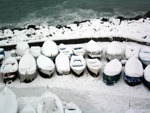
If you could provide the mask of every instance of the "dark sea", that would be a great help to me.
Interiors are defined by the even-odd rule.
[[[54,25],[54,26],[58,24],[64,25],[69,24],[74,22],[72,21],[79,21],[104,17],[114,17],[118,16],[133,17],[137,15],[147,13],[145,12],[150,11],[150,0],[0,0],[0,26],[20,26],[28,24],[40,24],[40,25],[44,24]]]

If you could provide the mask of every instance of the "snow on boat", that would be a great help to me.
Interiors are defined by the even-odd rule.
[[[118,42],[114,41],[109,44],[108,45],[106,51],[106,56],[109,60],[116,59],[120,60],[124,58],[124,48],[122,44]]]
[[[125,73],[124,78],[127,84],[131,86],[133,86],[137,85],[141,83],[143,78],[143,68],[142,63],[137,59],[139,58],[133,57],[132,57],[126,62],[125,67]]]
[[[36,113],[36,111],[34,107],[30,105],[26,105],[21,112],[22,113]]]
[[[56,95],[50,92],[47,92],[42,95],[40,100],[38,104],[37,113],[64,113],[63,108],[62,102],[60,100]]]
[[[41,76],[45,78],[49,78],[52,77],[53,71],[54,73],[55,66],[52,60],[49,58],[43,55],[40,55],[37,59],[37,63],[38,71]]]
[[[102,53],[102,49],[98,44],[98,43],[92,40],[91,40],[86,44],[86,48],[88,56],[92,58],[100,58]]]
[[[23,55],[24,56],[20,59],[19,66],[19,72],[20,82],[30,82],[36,78],[37,74],[36,75],[37,71],[36,73],[37,68],[35,59],[34,58],[31,54],[27,52],[27,53]]]
[[[85,58],[84,60],[83,56],[73,56],[71,57],[70,66],[74,75],[79,77],[82,76],[82,75],[84,72],[86,65]]]
[[[145,68],[144,73],[143,82],[146,87],[150,90],[150,64]]]
[[[140,49],[138,48],[140,47],[132,46],[126,46],[125,52],[125,56],[127,60],[128,59],[134,56],[134,57],[138,58]]]
[[[15,58],[11,57],[10,57],[6,59],[3,63],[1,67],[1,72],[3,80],[4,78],[4,83],[8,82],[13,81],[17,78],[18,64],[17,60]]]
[[[27,42],[18,42],[16,46],[16,51],[17,55],[22,56],[24,55],[26,51],[29,51],[29,46]]]
[[[1,66],[5,56],[4,49],[2,48],[0,48],[0,66]]]
[[[66,45],[61,43],[58,47],[59,48],[59,52],[61,52],[68,56],[69,60],[70,59],[73,53],[72,49]]]
[[[15,50],[11,50],[10,52],[10,56],[14,58],[19,62],[21,58],[22,57],[17,55]]]
[[[96,58],[94,59],[89,59],[85,60],[87,61],[87,68],[89,73],[94,77],[100,76],[99,75],[101,67],[101,62]]]
[[[82,113],[82,112],[77,105],[72,102],[68,102],[70,103],[65,104],[64,109],[64,113]]]
[[[59,51],[58,52],[58,47],[55,42],[49,39],[50,40],[45,41],[42,47],[42,53],[43,55],[48,57],[52,59],[53,61],[57,55]]]
[[[145,47],[141,49],[139,55],[139,57],[142,63],[146,65],[149,65],[150,63],[150,47]]]
[[[0,113],[18,113],[18,104],[16,96],[13,91],[6,87],[4,89],[0,94]]]
[[[38,57],[41,53],[41,48],[38,46],[33,46],[30,48],[30,52],[31,54],[34,58],[38,58]]]
[[[116,83],[119,79],[121,75],[122,69],[122,64],[121,63],[118,59],[114,59],[112,60],[106,64],[105,68],[104,66],[103,79],[104,83],[106,83],[106,85],[114,85],[114,83]]]
[[[70,67],[69,58],[63,53],[59,53],[56,58],[55,61],[56,68],[58,75],[64,75],[62,74],[66,75],[70,73]]]
[[[78,55],[84,56],[85,54],[85,49],[83,45],[81,44],[75,44],[77,45],[73,45],[73,51],[74,55],[80,56]]]

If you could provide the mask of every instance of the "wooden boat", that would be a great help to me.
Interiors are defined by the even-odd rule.
[[[102,53],[102,49],[98,44],[98,43],[92,40],[90,40],[86,45],[86,47],[87,53],[90,58],[98,58],[99,59],[101,57]]]
[[[150,47],[145,47],[141,49],[139,55],[139,57],[141,61],[144,65],[149,65],[150,63]]]
[[[106,85],[114,85],[114,83],[116,83],[119,79],[121,75],[122,69],[122,64],[121,63],[118,59],[114,59],[112,60],[106,64],[105,68],[104,66],[103,79],[104,83],[106,83]]]
[[[73,51],[74,55],[80,56],[78,55],[84,56],[85,54],[85,49],[83,45],[81,44],[77,44],[73,45]]]
[[[144,72],[143,83],[150,91],[150,63],[145,69]]]
[[[37,63],[38,71],[41,76],[45,78],[49,78],[53,76],[52,75],[54,71],[55,67],[53,61],[49,58],[43,55],[40,55],[37,59]]]
[[[114,41],[110,43],[109,43],[106,50],[106,56],[109,60],[116,59],[120,60],[124,58],[124,48],[122,44],[118,42]]]
[[[125,56],[127,60],[128,59],[134,56],[138,58],[140,49],[138,48],[140,47],[132,46],[126,46],[125,52]]]
[[[36,113],[36,111],[34,107],[30,105],[26,105],[21,112],[22,113]]]
[[[71,57],[70,66],[74,75],[79,77],[82,76],[86,66],[85,58],[84,60],[83,56],[73,56]]]
[[[41,53],[41,47],[37,46],[33,46],[30,48],[30,52],[32,56],[36,59],[38,58],[38,57]]]
[[[65,104],[64,108],[64,112],[67,113],[82,113],[82,112],[77,105],[72,102],[68,102],[70,103]]]
[[[29,46],[27,42],[18,42],[16,46],[16,54],[19,56],[23,56],[27,50],[28,52],[29,50]]]
[[[0,113],[18,113],[18,104],[17,99],[15,94],[12,90],[7,87],[3,88],[5,89],[0,93]]]
[[[45,92],[41,97],[39,102],[38,105],[37,109],[37,113],[64,113],[62,102],[60,100],[56,95],[50,92]]]
[[[132,57],[126,62],[125,67],[125,73],[124,78],[127,84],[131,86],[133,86],[137,85],[141,83],[143,78],[143,66],[141,62],[135,57]]]
[[[89,59],[85,60],[87,61],[87,68],[89,73],[94,77],[100,76],[99,75],[101,67],[101,62],[96,58],[94,59]]]
[[[25,53],[21,59],[20,58],[19,67],[19,72],[20,82],[30,82],[34,80],[37,76],[37,69],[36,62],[34,58],[30,53],[26,53],[26,55]]]
[[[4,81],[4,83],[10,83],[8,82],[13,81],[17,78],[18,74],[17,75],[18,69],[18,63],[16,59],[12,57],[10,57],[6,59],[3,63],[1,67],[1,71],[2,77]]]
[[[63,53],[59,53],[56,58],[55,61],[56,68],[58,76],[59,75],[68,75],[70,72],[70,67],[69,58]]]

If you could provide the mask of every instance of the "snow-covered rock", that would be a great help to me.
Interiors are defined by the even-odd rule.
[[[37,113],[64,113],[63,108],[62,102],[60,100],[56,95],[50,92],[47,92],[42,95],[40,100],[38,104]]]
[[[143,64],[148,65],[150,64],[150,47],[144,47],[140,50],[139,57],[140,59]]]
[[[125,52],[125,56],[127,60],[128,59],[132,57],[133,56],[137,57],[138,59],[140,48],[136,46],[126,46]]]
[[[67,103],[64,108],[64,112],[67,113],[82,113],[82,112],[77,105],[76,105],[72,102],[68,103]]]
[[[43,55],[40,55],[37,59],[37,65],[40,75],[47,78],[51,77],[52,73],[53,74],[55,67],[55,66],[52,60],[49,58]]]
[[[38,46],[32,46],[30,49],[30,51],[31,55],[35,57],[36,59],[41,53],[41,48]]]
[[[21,41],[23,42],[18,42],[16,46],[16,53],[21,56],[23,56],[27,50],[28,52],[29,50],[29,46],[27,42],[25,42]]]
[[[7,87],[3,88],[5,89],[0,93],[0,113],[18,113],[18,104],[17,99],[15,94],[12,90]]]
[[[35,107],[34,109],[33,106],[30,105],[26,105],[21,112],[22,113],[36,113]]]
[[[77,56],[81,55],[84,56],[85,54],[85,47],[81,44],[76,44],[74,45],[73,46],[73,51],[74,55],[79,55]]]
[[[31,54],[27,52],[27,54],[26,52],[20,60],[19,65],[19,72],[20,80],[21,82],[26,81],[31,81],[36,78],[37,74],[36,73],[37,68],[35,59],[34,58]]]
[[[55,61],[56,67],[58,74],[62,75],[63,74],[69,74],[70,72],[70,67],[69,58],[63,53],[59,53],[56,58]]]

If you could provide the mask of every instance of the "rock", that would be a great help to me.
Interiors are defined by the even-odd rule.
[[[108,22],[110,20],[107,18],[102,18],[101,21]]]

